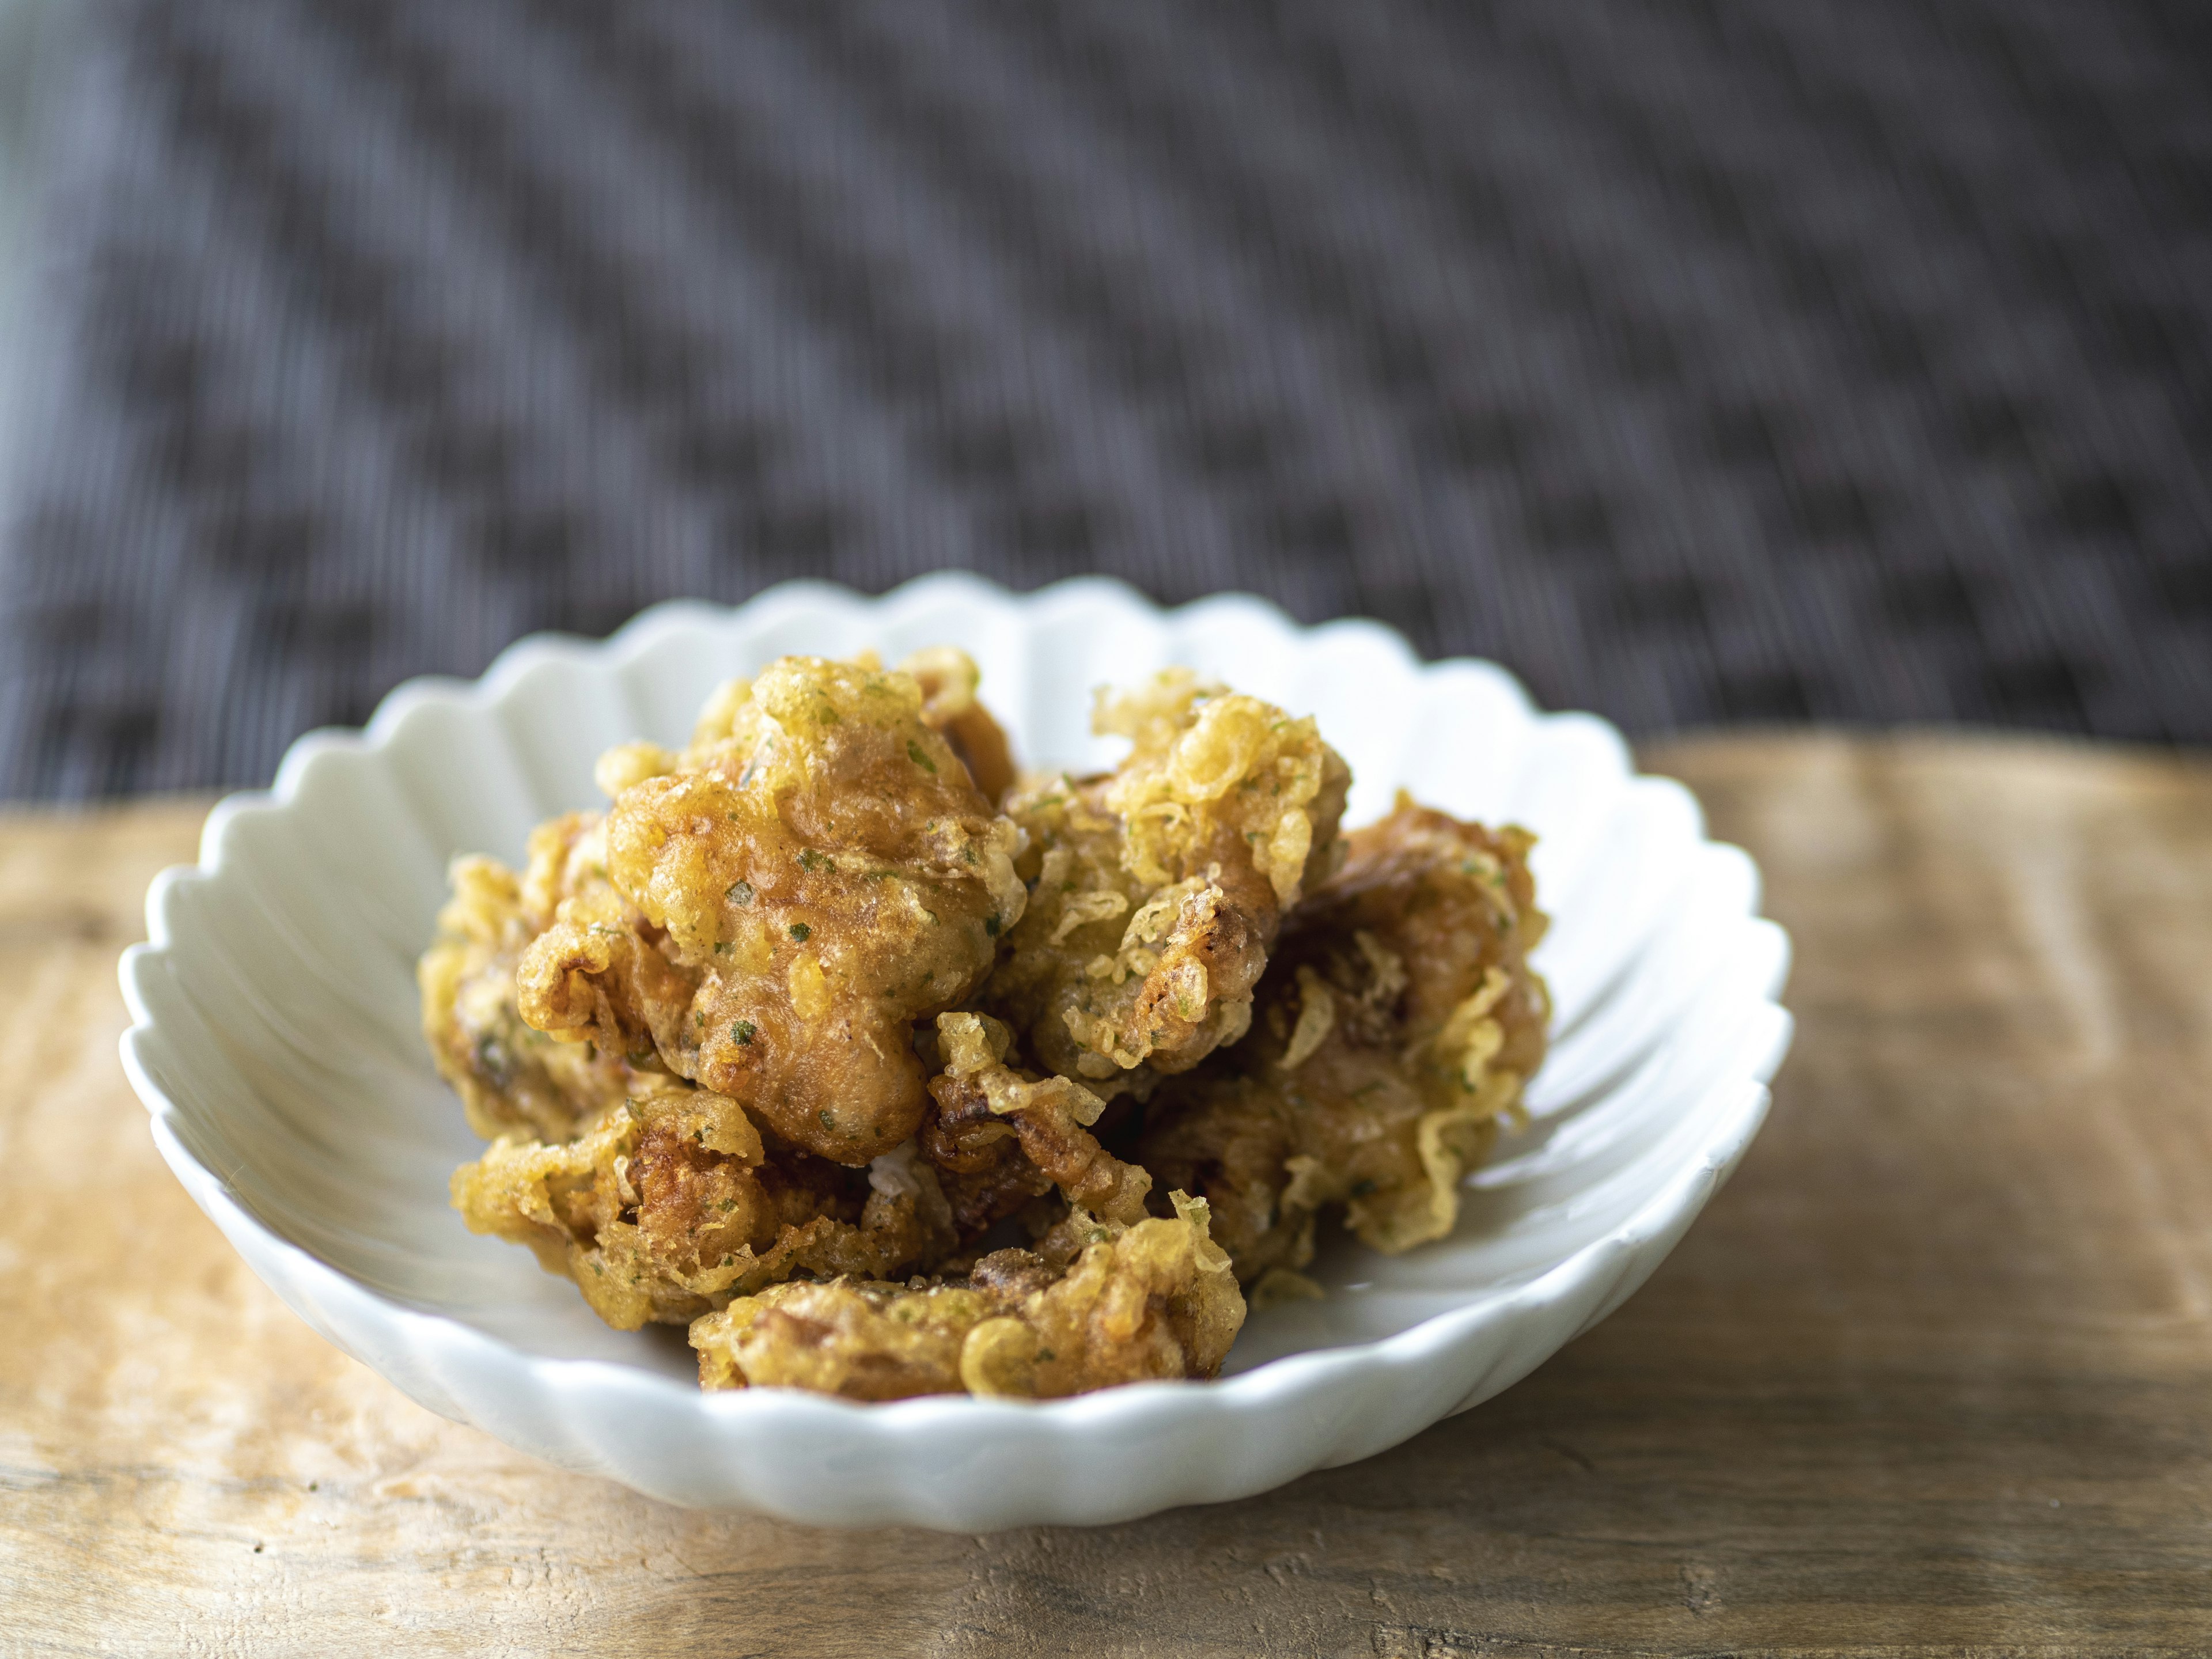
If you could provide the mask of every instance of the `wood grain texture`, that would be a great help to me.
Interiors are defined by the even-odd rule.
[[[1771,1123],[1737,1176],[1644,1291],[1504,1397],[1382,1457],[1250,1501],[1093,1531],[833,1534],[668,1509],[602,1481],[552,1472],[419,1409],[311,1334],[252,1278],[162,1168],[114,1057],[123,1013],[112,970],[155,867],[191,855],[203,802],[0,823],[0,1652],[1274,1655],[2069,1654],[2212,1651],[2212,769],[2199,762],[1999,740],[1794,738],[1682,744],[1645,757],[1698,790],[1719,832],[1753,848],[1799,952],[1790,998],[1802,1025]]]

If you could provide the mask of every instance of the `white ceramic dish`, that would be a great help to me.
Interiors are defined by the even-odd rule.
[[[148,895],[150,942],[125,954],[124,1060],[172,1169],[254,1269],[313,1328],[429,1407],[555,1463],[608,1475],[661,1498],[831,1524],[907,1523],[973,1532],[1029,1522],[1100,1522],[1264,1491],[1307,1471],[1370,1455],[1504,1389],[1620,1304],[1645,1279],[1740,1158],[1766,1111],[1766,1082],[1788,1045],[1785,936],[1757,915],[1757,872],[1742,852],[1705,840],[1694,800],[1674,782],[1633,775],[1618,733],[1590,716],[1537,714],[1509,675],[1478,662],[1422,665],[1395,635],[1366,622],[1301,629],[1261,602],[1231,596],[1164,613],[1120,585],[1085,580],[1024,597],[950,574],[872,600],[817,584],[780,587],[736,610],[683,603],[652,609],[602,645],[548,636],[509,649],[478,684],[413,681],[389,696],[363,733],[314,733],[293,747],[270,793],[228,798],[210,817],[198,866],[165,872]],[[419,1037],[412,963],[429,938],[451,855],[477,849],[516,860],[532,823],[595,799],[590,767],[603,746],[634,737],[679,739],[712,684],[786,652],[901,653],[939,640],[964,645],[983,665],[985,693],[1030,759],[1084,766],[1109,756],[1085,728],[1090,688],[1181,660],[1319,719],[1356,771],[1351,823],[1376,816],[1402,783],[1431,805],[1536,830],[1540,899],[1556,919],[1538,959],[1557,996],[1554,1050],[1529,1093],[1534,1121],[1475,1174],[1454,1237],[1395,1260],[1340,1242],[1316,1265],[1332,1294],[1253,1317],[1219,1382],[1145,1384],[1042,1405],[950,1397],[865,1406],[774,1389],[702,1395],[679,1332],[613,1333],[519,1248],[468,1234],[445,1200],[448,1171],[478,1149]]]

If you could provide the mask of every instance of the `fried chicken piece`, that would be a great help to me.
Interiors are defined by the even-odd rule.
[[[981,1089],[960,1085],[940,1076],[929,1080],[933,1099],[916,1138],[917,1147],[934,1169],[963,1241],[980,1237],[996,1222],[1013,1215],[1054,1189],[1053,1181],[1024,1152],[1017,1125],[994,1114]]]
[[[942,734],[966,769],[977,790],[990,802],[1000,802],[1017,775],[1010,744],[999,723],[977,696],[981,674],[971,657],[956,647],[939,645],[915,652],[899,664],[899,671],[915,678],[923,695],[922,720]]]
[[[574,1279],[592,1308],[613,1328],[631,1330],[649,1321],[682,1324],[794,1273],[882,1277],[908,1272],[942,1255],[955,1242],[951,1212],[929,1168],[905,1148],[878,1158],[866,1176],[800,1152],[771,1151],[738,1103],[666,1078],[614,1108],[577,1139],[552,1146],[506,1135],[452,1177],[453,1200],[471,1229],[530,1246],[547,1271]]]
[[[424,1032],[439,1070],[461,1095],[471,1127],[488,1139],[519,1129],[553,1141],[570,1138],[634,1089],[636,1077],[622,1043],[558,1043],[528,1025],[518,1012],[515,974],[523,952],[568,900],[620,911],[620,900],[606,880],[599,815],[571,814],[539,826],[530,839],[528,860],[521,874],[485,856],[459,859],[450,872],[453,895],[440,914],[438,935],[418,964]]]
[[[616,1328],[687,1323],[706,1388],[787,1384],[871,1401],[945,1391],[1048,1398],[1143,1379],[1215,1375],[1247,1306],[1301,1291],[1318,1213],[1338,1204],[1363,1239],[1395,1253],[1450,1231],[1462,1171],[1482,1153],[1544,1052],[1547,996],[1525,959],[1542,933],[1521,830],[1489,831],[1401,801],[1382,824],[1339,836],[1349,771],[1308,720],[1174,670],[1119,699],[1101,693],[1093,727],[1133,743],[1113,773],[1017,781],[1006,736],[977,698],[975,664],[942,647],[900,665],[791,657],[717,690],[682,753],[635,743],[603,755],[596,775],[613,805],[540,826],[522,872],[465,859],[419,975],[431,1048],[490,1147],[453,1176],[453,1200],[471,1228],[525,1243]],[[1010,1216],[1035,1243],[979,1255]]]
[[[917,1142],[936,1169],[963,1237],[974,1236],[1055,1186],[1068,1203],[1125,1225],[1143,1218],[1152,1179],[1145,1170],[1113,1157],[1089,1131],[1105,1107],[1095,1093],[1062,1076],[1036,1076],[1006,1064],[1012,1035],[1003,1024],[986,1015],[963,1012],[939,1015],[936,1030],[945,1066],[927,1085],[935,1103]]]
[[[1019,867],[1032,896],[983,999],[988,1010],[1012,1026],[1047,1071],[1082,1080],[1102,1096],[1146,1091],[1159,1075],[1185,1071],[1249,1028],[1252,997],[1285,910],[1333,867],[1349,770],[1306,720],[1171,668],[1133,693],[1099,696],[1093,729],[1132,738],[1132,753],[1113,773],[1079,780],[1055,775],[1017,786],[1006,807],[1030,838]]]
[[[1416,805],[1403,793],[1390,817],[1348,836],[1346,864],[1293,912],[1259,993],[1261,1012],[1248,1042],[1194,1074],[1166,1081],[1154,1097],[1137,1156],[1161,1182],[1204,1194],[1242,1282],[1293,1273],[1311,1260],[1317,1213],[1342,1204],[1350,1229],[1370,1246],[1393,1255],[1449,1234],[1457,1216],[1459,1180],[1487,1152],[1501,1115],[1518,1110],[1522,1089],[1546,1052],[1548,994],[1526,959],[1546,930],[1526,859],[1534,837],[1512,826],[1494,832]]]
[[[1215,1376],[1242,1323],[1245,1308],[1224,1253],[1209,1239],[1205,1203],[1173,1194],[1175,1216],[1122,1225],[1077,1211],[1035,1250],[1002,1250],[983,1257],[964,1281],[908,1285],[849,1280],[781,1284],[695,1322],[690,1333],[707,1389],[778,1384],[875,1401],[949,1392],[1031,1398],[1060,1397],[1130,1382]]]
[[[604,830],[610,888],[566,899],[519,963],[520,1012],[532,1028],[627,1054],[649,1048],[670,1073],[733,1099],[794,1146],[848,1165],[863,1165],[912,1137],[927,1102],[923,1066],[911,1048],[911,1023],[963,1002],[991,969],[999,935],[1018,922],[1027,895],[1012,864],[1021,834],[973,785],[967,767],[925,717],[923,688],[912,675],[820,659],[788,657],[717,692],[681,756],[640,744],[611,752],[600,763],[601,783],[617,793]]]
[[[538,896],[532,911],[544,919],[514,965],[515,1000],[519,1017],[534,1031],[624,1059],[634,1067],[665,1070],[659,1045],[677,1042],[702,977],[674,959],[664,929],[655,926],[609,878],[606,815],[570,814],[534,831],[525,893]]]

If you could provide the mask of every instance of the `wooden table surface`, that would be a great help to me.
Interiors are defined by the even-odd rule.
[[[2212,763],[2033,741],[1795,738],[1719,739],[1650,751],[1646,765],[1684,777],[1767,872],[1771,911],[1796,934],[1797,1042],[1761,1140],[1684,1244],[1628,1306],[1504,1396],[1384,1455],[1251,1500],[1097,1530],[838,1534],[667,1508],[603,1481],[552,1471],[421,1409],[308,1332],[240,1264],[161,1166],[114,1055],[124,1018],[113,970],[155,870],[191,854],[204,801],[0,819],[0,1652],[1273,1655],[2097,1654],[2212,1649]]]

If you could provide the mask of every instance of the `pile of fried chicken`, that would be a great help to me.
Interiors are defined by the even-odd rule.
[[[1411,802],[1366,829],[1340,831],[1350,770],[1307,719],[1175,669],[1096,704],[1094,729],[1130,741],[1121,765],[1095,776],[1019,773],[966,654],[939,647],[900,665],[789,656],[716,690],[681,753],[640,742],[603,755],[596,773],[610,808],[556,817],[532,833],[524,869],[464,857],[420,976],[427,1038],[488,1150],[453,1176],[453,1200],[471,1229],[526,1244],[614,1328],[686,1325],[705,1388],[788,1385],[869,1401],[945,1392],[1051,1398],[1144,1379],[1212,1377],[1254,1304],[1321,1293],[1304,1274],[1324,1212],[1375,1249],[1396,1254],[1451,1231],[1462,1175],[1482,1157],[1544,1054],[1549,1000],[1527,958],[1543,933],[1522,830],[1488,830]]]

